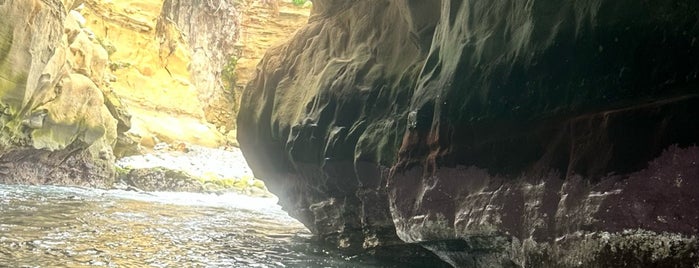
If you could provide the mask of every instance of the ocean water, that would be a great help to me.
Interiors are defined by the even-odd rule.
[[[276,199],[251,197],[231,193],[223,195],[161,192],[145,193],[65,187],[0,185],[0,267],[410,267],[404,263],[381,262],[366,256],[347,256],[317,243],[305,227],[285,213],[276,203]]]

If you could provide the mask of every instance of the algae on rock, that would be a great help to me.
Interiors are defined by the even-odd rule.
[[[7,20],[2,21],[0,76],[0,105],[4,109],[1,118],[4,127],[0,131],[0,160],[3,170],[0,174],[0,181],[13,183],[70,184],[109,187],[114,177],[114,157],[112,151],[117,135],[117,121],[104,104],[104,95],[97,85],[103,85],[107,55],[102,47],[90,41],[73,14],[64,6],[73,2],[13,0],[0,4],[0,12]],[[27,170],[27,164],[34,167]]]

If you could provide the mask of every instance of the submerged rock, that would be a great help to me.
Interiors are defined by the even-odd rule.
[[[239,118],[238,139],[252,169],[280,199],[281,206],[317,234],[343,249],[366,250],[404,243],[421,244],[455,267],[516,267],[697,266],[699,251],[695,236],[699,231],[699,150],[695,146],[699,138],[699,24],[699,1],[519,1],[347,1],[317,0],[308,25],[297,32],[290,42],[270,50],[258,66],[259,71],[244,92]]]

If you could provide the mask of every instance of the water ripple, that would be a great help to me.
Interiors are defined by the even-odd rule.
[[[249,197],[235,194],[218,195],[179,193],[142,193],[48,186],[14,186],[0,185],[0,267],[246,267],[401,267],[397,265],[355,261],[312,243],[311,236],[306,228],[283,212],[274,199]]]

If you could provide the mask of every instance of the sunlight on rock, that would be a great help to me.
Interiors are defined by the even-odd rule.
[[[230,191],[249,195],[267,197],[273,196],[261,180],[254,178],[252,173],[239,149],[235,148],[223,148],[215,149],[181,143],[175,146],[163,143],[155,145],[156,150],[147,154],[122,158],[116,161],[122,175],[117,178],[124,188],[130,186],[140,190],[151,191],[169,191],[192,192],[225,193]]]

